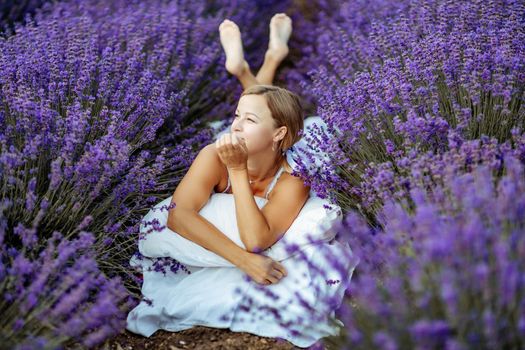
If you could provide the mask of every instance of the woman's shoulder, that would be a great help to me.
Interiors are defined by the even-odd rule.
[[[214,142],[204,146],[204,148],[202,150],[213,155],[216,159],[216,160],[219,165],[220,170],[223,172],[227,170],[226,167],[220,158],[219,154],[217,150],[215,142]]]
[[[201,152],[203,152],[209,155],[214,159],[221,170],[224,170],[221,168],[225,168],[220,158],[216,147],[215,142],[208,144],[201,149]]]
[[[213,145],[206,145],[200,150],[176,188],[171,201],[177,203],[177,207],[184,207],[199,211],[205,203],[209,200],[210,194],[217,185],[222,179],[221,169],[222,163],[219,157],[215,155],[215,151]]]
[[[208,144],[203,147],[201,151],[208,152],[212,154],[216,154],[218,158],[218,153],[216,147],[215,142],[211,142],[213,143]]]
[[[219,177],[218,183],[215,185],[213,190],[216,192],[221,192],[223,191],[218,189],[221,188],[226,187],[226,183],[228,175],[227,168],[221,160],[217,151],[216,146],[214,142],[203,147],[202,151],[208,154],[215,159],[215,167],[211,168],[206,171],[212,171],[217,173]]]
[[[273,189],[269,194],[268,199],[271,200],[277,192],[282,192],[285,197],[301,198],[305,198],[305,201],[308,196],[307,194],[310,190],[310,186],[305,185],[304,181],[300,176],[292,175],[293,169],[286,161],[282,166],[283,170],[278,179],[275,179],[275,185]]]
[[[215,143],[211,143],[206,145],[201,149],[198,156],[208,160],[200,163],[198,168],[199,172],[207,173],[209,177],[210,176],[216,179],[216,183],[214,185],[214,189],[222,183],[224,179],[227,175],[227,169],[221,160],[217,151]]]
[[[285,172],[289,174],[291,174],[293,171],[293,169],[286,159],[285,159],[283,163],[284,171]]]
[[[294,169],[285,159],[282,166],[283,170],[277,181],[276,186],[276,188],[279,184],[288,183],[300,183],[304,185],[304,180],[300,177],[295,175],[291,175],[294,170]]]

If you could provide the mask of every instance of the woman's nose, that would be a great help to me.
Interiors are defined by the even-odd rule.
[[[237,120],[233,122],[232,126],[232,130],[235,131],[242,131],[242,125],[241,120]]]

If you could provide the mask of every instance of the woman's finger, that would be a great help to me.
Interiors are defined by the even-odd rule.
[[[274,261],[274,267],[280,271],[283,275],[283,276],[287,276],[287,272],[285,267],[280,262],[276,261]]]
[[[273,276],[279,280],[283,278],[284,276],[284,275],[281,271],[277,269],[274,269],[269,273]]]
[[[229,134],[225,134],[223,135],[222,146],[225,151],[229,151],[231,150],[231,146],[229,136]]]
[[[275,284],[278,283],[279,279],[278,279],[272,275],[267,275],[266,278],[266,280],[270,281],[271,284]]]
[[[246,144],[246,140],[242,138],[240,138],[238,143],[241,148],[247,153],[248,151]]]
[[[240,142],[239,141],[236,135],[234,134],[233,133],[231,138],[232,142],[232,145],[236,145]]]
[[[225,134],[225,148],[229,150],[229,151],[233,150],[234,146],[232,144],[232,138],[231,134],[227,133],[229,134]]]

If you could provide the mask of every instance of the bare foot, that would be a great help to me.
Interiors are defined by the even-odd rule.
[[[273,16],[270,22],[270,33],[269,46],[266,55],[269,56],[279,62],[283,60],[287,56],[289,49],[287,44],[291,34],[292,30],[292,22],[291,18],[284,13],[278,13]]]
[[[221,44],[226,54],[226,61],[225,66],[227,71],[236,76],[241,75],[248,66],[248,65],[244,58],[241,36],[238,26],[232,21],[225,19],[219,26]]]

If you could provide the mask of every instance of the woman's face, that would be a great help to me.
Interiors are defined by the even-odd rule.
[[[279,130],[287,127],[282,127],[278,129],[274,129],[274,122],[267,104],[265,97],[261,95],[245,95],[240,98],[235,114],[235,118],[231,126],[231,133],[240,138],[244,138],[249,152],[251,154],[271,148],[273,143],[273,137],[278,134]]]

